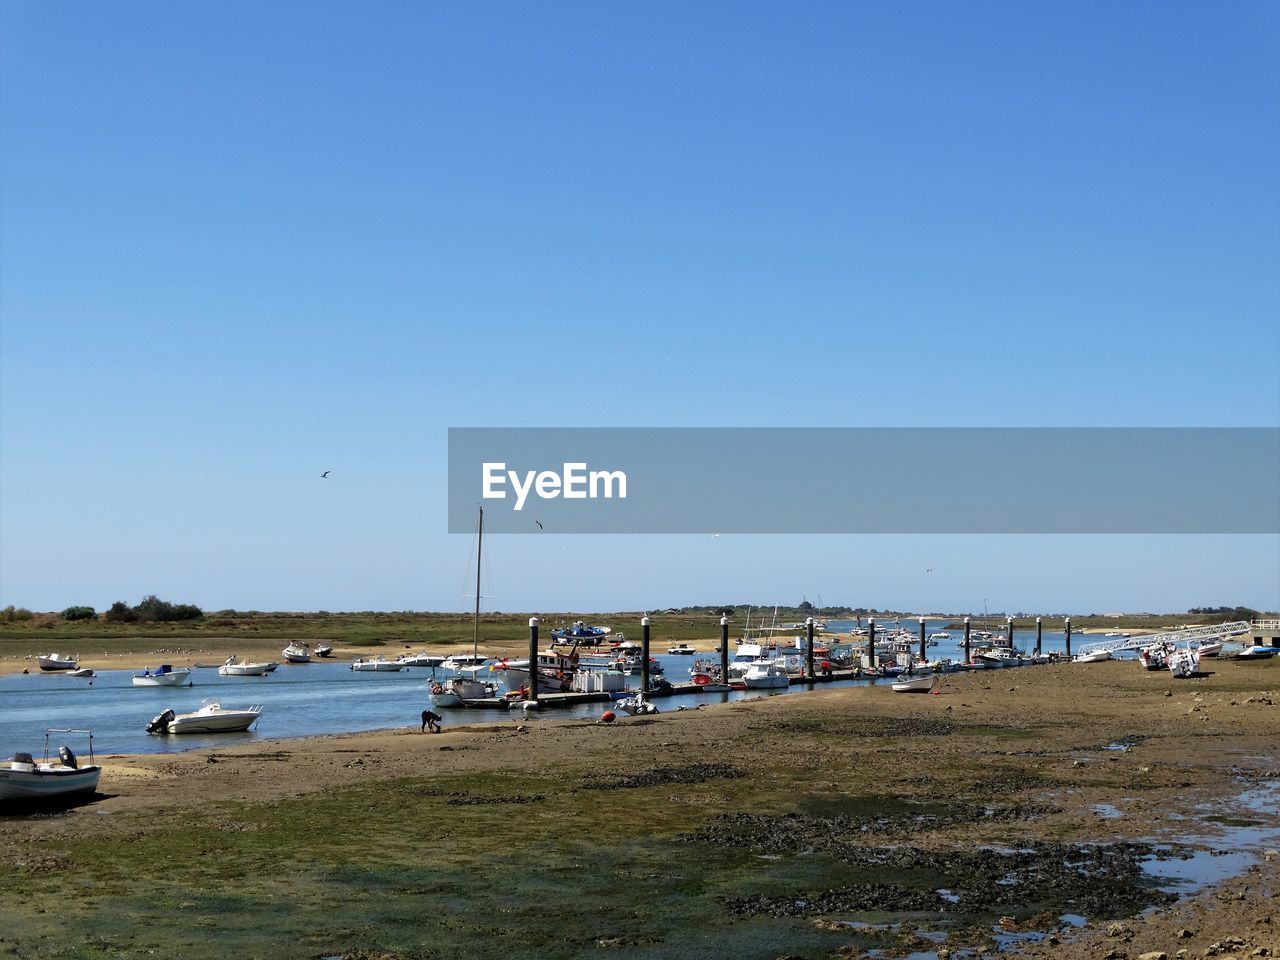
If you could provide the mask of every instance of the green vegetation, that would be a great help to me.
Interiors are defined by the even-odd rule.
[[[0,610],[0,623],[13,623],[24,622],[32,620],[35,615],[29,610],[25,608],[16,608],[12,604]]]
[[[90,620],[96,618],[96,610],[91,606],[72,606],[63,610],[61,614],[62,619],[69,621]]]

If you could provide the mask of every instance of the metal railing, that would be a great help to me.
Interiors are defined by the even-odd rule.
[[[1163,642],[1183,643],[1195,640],[1214,640],[1249,633],[1254,625],[1249,621],[1234,621],[1227,623],[1175,630],[1159,633],[1138,635],[1082,643],[1079,650],[1081,654],[1105,650],[1109,652],[1138,649]]]

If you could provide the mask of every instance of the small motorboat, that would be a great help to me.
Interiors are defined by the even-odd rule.
[[[319,644],[314,649],[315,656],[322,658],[327,658],[331,657],[333,652],[331,647],[325,644]]]
[[[932,674],[908,679],[895,681],[891,686],[892,691],[896,693],[928,693],[932,691],[936,678]]]
[[[1266,659],[1277,655],[1280,651],[1280,647],[1272,646],[1264,644],[1252,644],[1243,648],[1240,652],[1236,654],[1236,659]]]
[[[154,671],[147,669],[141,673],[133,675],[132,686],[143,687],[176,686],[192,685],[190,678],[191,670],[185,667],[175,669],[170,664],[162,664]]]
[[[594,646],[599,644],[612,632],[612,628],[606,627],[588,626],[582,621],[577,621],[571,627],[551,630],[553,640],[560,642],[572,642],[578,645]]]
[[[73,671],[78,669],[78,663],[75,658],[56,653],[38,655],[39,670],[50,672],[61,671]]]
[[[1142,648],[1139,654],[1139,660],[1144,669],[1151,671],[1156,671],[1171,668],[1170,656],[1173,651],[1163,644],[1159,644]]]
[[[436,706],[444,708],[466,706],[465,702],[497,698],[500,692],[497,683],[479,681],[474,674],[480,668],[471,668],[472,676],[468,678],[464,676],[454,677],[442,682],[432,682],[430,688],[432,701]]]
[[[223,676],[265,676],[274,664],[262,662],[239,662],[236,656],[232,655],[228,657],[222,666],[218,668],[218,673]]]
[[[694,655],[697,651],[693,647],[686,643],[681,643],[668,648],[667,653],[670,655]]]
[[[1220,641],[1213,641],[1211,642],[1203,642],[1198,644],[1192,643],[1192,649],[1195,649],[1201,659],[1216,657],[1220,654],[1224,644]]]
[[[785,665],[776,661],[758,662],[750,664],[742,675],[742,681],[747,689],[773,689],[789,687],[790,681]]]
[[[399,672],[404,669],[404,665],[398,661],[390,661],[380,655],[370,659],[360,658],[352,662],[350,669],[359,672]]]
[[[446,657],[442,655],[436,655],[420,652],[415,654],[403,655],[397,661],[406,667],[425,667],[434,669],[441,666],[445,662]]]
[[[95,671],[89,668],[78,668],[78,669],[66,672],[64,675],[77,678],[92,678],[96,676]]]
[[[478,668],[485,664],[489,658],[485,655],[461,653],[455,653],[447,657],[440,665],[444,669],[456,672],[460,672],[470,669]]]
[[[248,730],[264,711],[260,704],[241,709],[225,708],[217,701],[205,700],[197,711],[177,715],[171,708],[156,716],[146,727],[146,732],[154,734],[179,734],[196,733],[239,732]]]
[[[643,693],[638,692],[633,696],[617,700],[614,705],[620,710],[632,716],[647,715],[660,713],[658,707],[647,700]]]
[[[49,729],[45,731],[44,759],[38,762],[28,753],[16,751],[7,764],[0,762],[0,803],[54,802],[97,790],[101,769],[94,761],[91,732],[87,730]],[[59,748],[56,761],[49,758],[49,736],[55,733],[87,734],[89,741],[89,763],[81,765],[72,751],[66,745]]]
[[[281,652],[287,662],[294,664],[305,664],[311,662],[311,652],[308,644],[301,641],[294,641]]]
[[[1198,672],[1199,658],[1197,651],[1189,649],[1173,650],[1166,653],[1166,664],[1172,676],[1179,679],[1193,676]]]
[[[933,642],[946,642],[951,640],[951,635],[946,632],[936,632],[929,634],[927,640]]]
[[[1072,663],[1078,663],[1082,664],[1102,662],[1111,659],[1111,653],[1106,650],[1098,650],[1094,651],[1082,652],[1072,659]]]

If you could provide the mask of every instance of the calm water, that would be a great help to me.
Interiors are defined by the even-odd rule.
[[[430,670],[412,669],[396,673],[354,673],[346,662],[315,662],[305,665],[284,665],[265,677],[220,677],[215,669],[195,669],[192,676],[194,687],[132,687],[133,670],[102,670],[92,683],[63,675],[39,673],[0,676],[0,758],[19,750],[37,753],[43,748],[43,730],[50,727],[92,728],[98,754],[174,752],[258,740],[320,735],[419,725],[419,713],[429,705]],[[145,733],[145,724],[167,708],[180,712],[193,710],[210,697],[230,708],[261,704],[265,712],[252,731],[241,734],[155,736]],[[658,703],[663,714],[685,706],[764,696],[798,695],[804,687],[789,690],[749,691],[664,698]],[[490,722],[510,722],[514,714],[504,710],[443,710],[446,726]],[[686,682],[692,657],[658,655],[671,682]],[[568,709],[547,709],[543,717],[596,717],[606,706],[597,702]],[[959,658],[962,636],[955,630],[954,641],[929,648],[930,656]],[[1063,634],[1045,632],[1044,651],[1062,650]],[[1014,641],[1021,648],[1034,647],[1034,634],[1017,633]],[[56,745],[66,739],[74,750],[84,748],[74,737],[54,738]],[[943,628],[944,621],[926,624],[928,633]],[[919,629],[904,620],[903,627]]]

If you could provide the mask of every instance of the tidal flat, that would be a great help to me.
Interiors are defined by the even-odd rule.
[[[1249,949],[1275,949],[1280,863],[1265,852],[1279,845],[1280,663],[1221,662],[1198,680],[1176,681],[1127,661],[948,675],[936,695],[895,695],[883,684],[732,703],[604,724],[542,716],[467,728],[453,712],[440,736],[409,729],[270,742],[180,754],[106,757],[98,797],[63,812],[0,818],[0,893],[7,913],[0,954],[24,957],[360,958],[501,957],[739,958],[972,955],[995,951],[1082,957],[1187,949],[1192,956],[1234,937]]]

